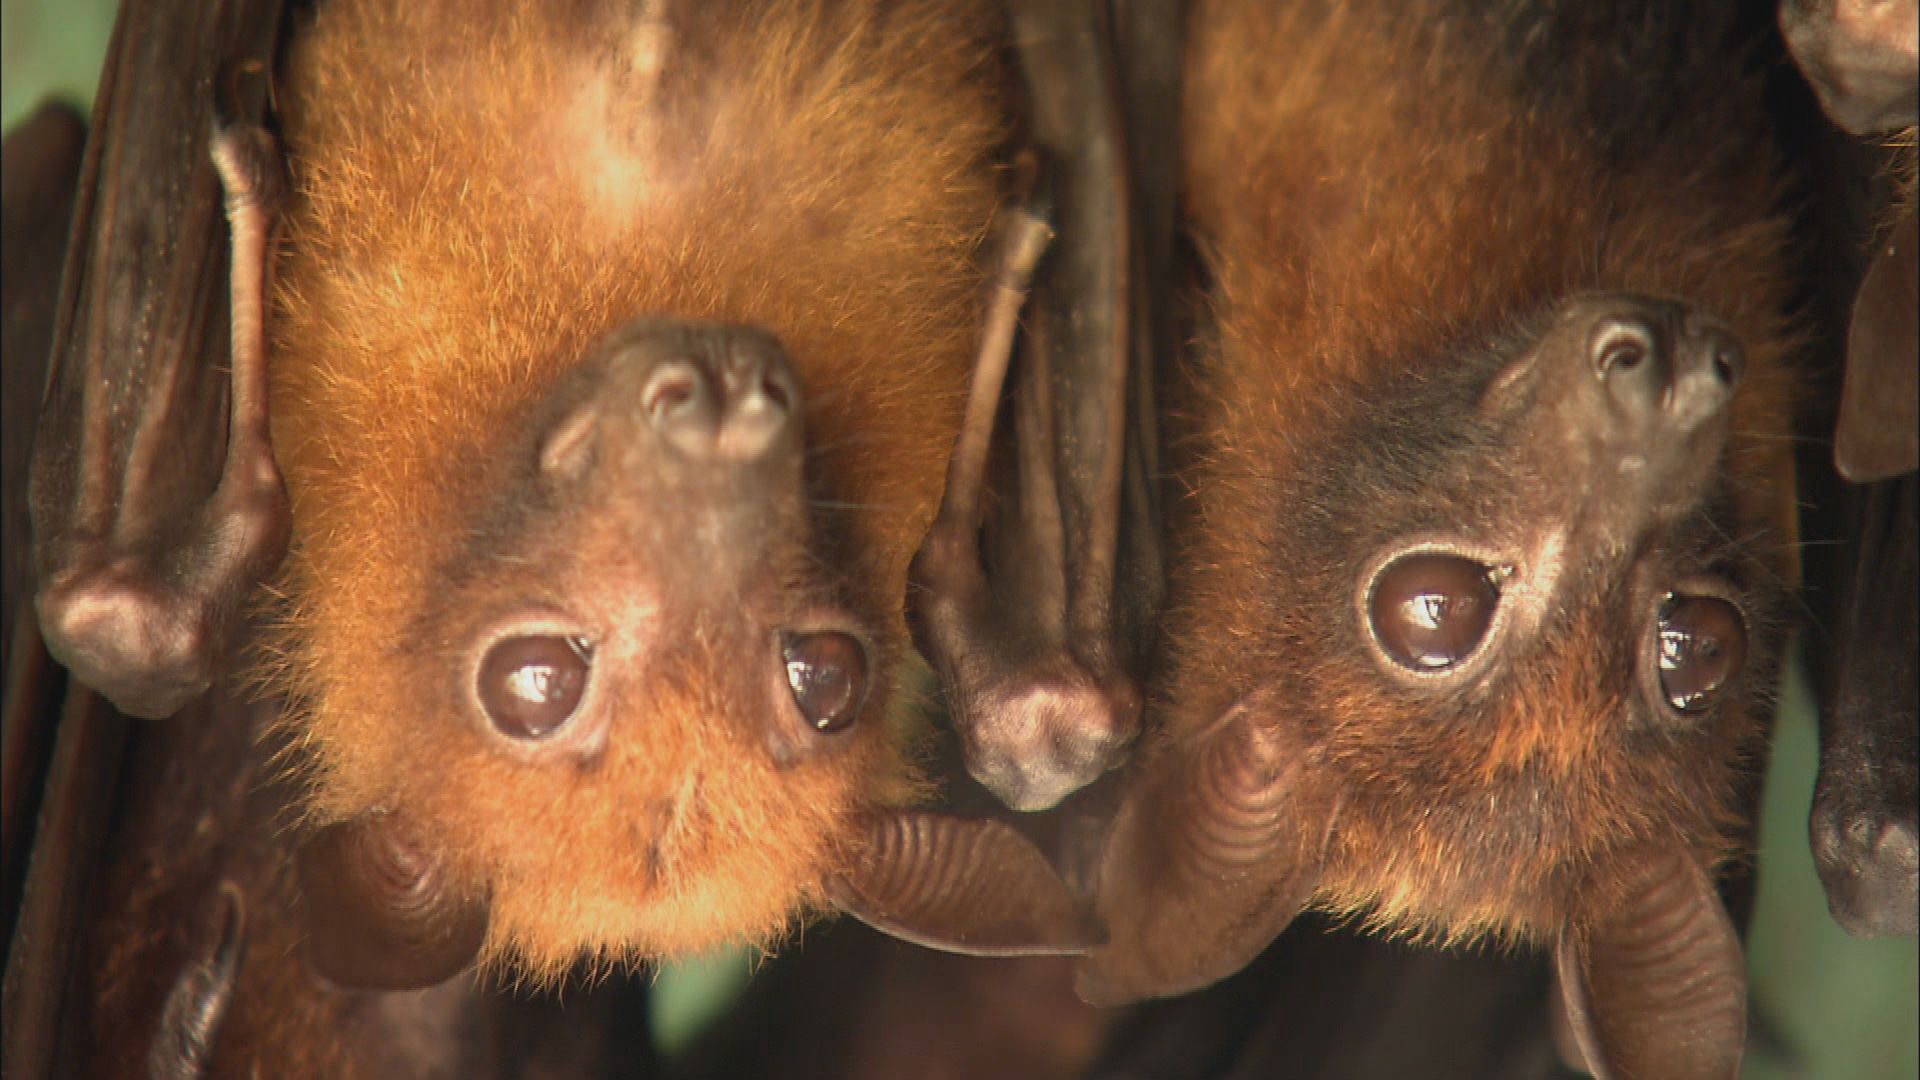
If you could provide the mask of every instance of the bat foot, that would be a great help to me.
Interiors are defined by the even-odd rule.
[[[1815,806],[1811,826],[1812,850],[1834,919],[1851,934],[1863,937],[1912,936],[1920,923],[1920,834],[1912,801],[1900,806],[1864,807],[1839,805],[1823,798]]]

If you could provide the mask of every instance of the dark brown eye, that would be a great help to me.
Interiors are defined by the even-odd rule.
[[[1677,710],[1691,712],[1709,708],[1719,692],[1741,669],[1746,649],[1746,630],[1742,614],[1733,604],[1715,597],[1669,595],[1661,610],[1658,627],[1658,659],[1661,688],[1669,703]]]
[[[1368,612],[1376,638],[1392,659],[1416,671],[1434,672],[1448,669],[1470,656],[1484,638],[1500,598],[1485,566],[1472,560],[1447,554],[1430,553],[1406,556],[1388,565],[1375,579]]]
[[[846,729],[853,723],[863,699],[867,682],[867,663],[864,649],[852,635],[834,632],[787,635],[783,650],[788,683],[796,703],[811,726],[821,733],[835,733]]]
[[[521,739],[536,739],[548,735],[567,722],[581,700],[590,666],[588,648],[576,639],[548,634],[509,638],[494,645],[482,662],[478,677],[478,694],[492,724],[505,735]]]

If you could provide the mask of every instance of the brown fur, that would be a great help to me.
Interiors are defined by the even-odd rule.
[[[1420,937],[1542,939],[1609,903],[1607,859],[1634,841],[1674,837],[1708,865],[1731,853],[1741,826],[1735,788],[1769,712],[1787,587],[1797,578],[1792,526],[1784,243],[1752,79],[1724,76],[1740,57],[1691,53],[1689,74],[1612,103],[1614,79],[1660,84],[1656,72],[1609,69],[1603,33],[1523,34],[1524,5],[1434,4],[1418,13],[1384,2],[1285,5],[1219,0],[1193,12],[1185,106],[1185,198],[1211,283],[1209,325],[1174,432],[1185,487],[1167,640],[1177,644],[1163,681],[1172,740],[1192,739],[1237,701],[1295,732],[1308,758],[1301,827],[1315,837],[1334,823],[1317,905]],[[1497,445],[1471,459],[1431,442],[1447,420],[1395,402],[1448,401],[1448,416],[1471,412],[1485,382],[1448,392],[1498,342],[1527,334],[1559,299],[1593,289],[1681,298],[1731,324],[1749,357],[1721,470],[1738,543],[1721,543],[1702,509],[1625,553],[1581,547],[1582,504],[1547,460]],[[1566,567],[1519,651],[1503,659],[1481,688],[1435,701],[1387,677],[1367,650],[1356,600],[1367,561],[1422,530],[1523,549],[1547,522],[1572,529]],[[1734,565],[1753,624],[1749,664],[1737,686],[1697,729],[1663,730],[1632,675],[1660,591],[1714,558]],[[1639,123],[1637,101],[1665,93],[1683,114]],[[1433,503],[1384,479],[1429,472]],[[1536,56],[1572,40],[1592,49],[1542,66]]]
[[[976,320],[973,251],[992,213],[1002,112],[986,19],[966,1],[670,4],[668,48],[637,32],[637,4],[410,4],[333,0],[298,42],[285,88],[286,135],[298,191],[281,264],[274,358],[275,443],[294,501],[295,535],[272,685],[290,692],[315,769],[311,809],[322,820],[388,807],[419,817],[472,885],[493,894],[488,957],[516,954],[535,975],[552,976],[582,952],[621,961],[779,934],[844,856],[848,814],[871,802],[906,799],[915,783],[884,717],[900,703],[905,567],[932,514],[960,413]],[[472,501],[490,495],[487,464],[551,384],[602,334],[644,313],[767,328],[784,343],[807,396],[808,482],[822,541],[768,570],[774,582],[820,577],[876,630],[880,665],[851,749],[781,771],[764,748],[763,696],[723,627],[676,624],[658,640],[613,642],[595,664],[618,704],[608,750],[590,769],[529,762],[504,752],[430,688],[449,642],[416,638],[450,588],[445,567],[462,562]],[[552,540],[573,576],[547,584],[616,625],[635,626],[631,546],[610,522]],[[453,594],[480,607],[518,588],[506,566]],[[699,580],[699,556],[637,572]],[[712,601],[761,608],[752,596]]]

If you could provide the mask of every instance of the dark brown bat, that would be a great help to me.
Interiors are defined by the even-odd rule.
[[[1837,526],[1837,557],[1810,560],[1809,587],[1831,599],[1814,639],[1821,664],[1821,766],[1810,823],[1814,857],[1836,920],[1856,934],[1912,934],[1920,923],[1920,689],[1915,666],[1920,647],[1920,606],[1913,593],[1920,576],[1920,477],[1920,246],[1916,223],[1914,123],[1920,95],[1920,4],[1905,2],[1870,4],[1837,2],[1782,3],[1779,20],[1789,46],[1828,114],[1843,128],[1860,136],[1904,128],[1889,141],[1890,176],[1842,189],[1838,201],[1875,203],[1840,238],[1842,272],[1825,275],[1851,314],[1830,459],[1807,463],[1816,482],[1825,482],[1809,534]],[[1858,148],[1845,148],[1817,161],[1822,173],[1859,176]]]
[[[1584,1060],[1608,1076],[1732,1076],[1746,1020],[1741,946],[1713,886],[1714,869],[1741,852],[1748,759],[1761,747],[1797,572],[1790,463],[1787,280],[1766,129],[1746,38],[1715,11],[1662,6],[1375,4],[1267,6],[1225,0],[1191,10],[1183,117],[1185,204],[1210,282],[1187,398],[1169,412],[1186,497],[1172,532],[1162,739],[1138,773],[1109,839],[1098,886],[1111,944],[1087,960],[1082,991],[1104,1002],[1185,991],[1236,971],[1308,905],[1423,940],[1532,942],[1552,948]]]
[[[964,950],[1064,951],[1091,940],[1082,916],[1036,851],[1003,826],[909,808],[920,795],[905,742],[886,719],[913,698],[901,605],[908,557],[930,519],[970,375],[985,259],[976,250],[1002,194],[993,158],[1010,135],[994,10],[970,3],[798,4],[763,13],[699,4],[444,12],[336,1],[300,27],[277,81],[292,183],[281,215],[276,148],[259,127],[232,121],[211,139],[232,225],[232,419],[168,320],[203,318],[217,257],[203,136],[215,85],[258,92],[271,68],[271,16],[204,49],[206,77],[165,128],[180,139],[109,142],[124,155],[159,141],[183,178],[96,206],[150,211],[184,239],[157,253],[117,220],[98,225],[36,460],[34,506],[42,545],[40,610],[57,654],[134,711],[164,715],[211,678],[239,601],[276,555],[284,467],[293,537],[265,679],[295,702],[288,724],[311,783],[304,877],[315,961],[336,978],[369,985],[424,985],[481,951],[545,978],[584,955],[612,962],[779,934],[804,910],[846,908],[894,932]],[[125,273],[129,250],[158,263],[124,286],[148,321],[129,330],[99,301],[98,266]],[[1029,221],[997,265],[994,311],[1007,324],[1039,229]],[[286,237],[269,306],[267,260],[284,215]],[[175,311],[141,284],[187,285]],[[126,354],[94,345],[105,326],[133,341]]]

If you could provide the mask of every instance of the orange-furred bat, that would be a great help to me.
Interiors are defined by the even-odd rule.
[[[1222,0],[1190,9],[1183,111],[1183,203],[1206,285],[1167,436],[1184,496],[1171,518],[1167,651],[1154,687],[1161,724],[1108,837],[1097,887],[1111,942],[1086,960],[1081,990],[1104,1002],[1183,992],[1236,971],[1309,905],[1436,943],[1489,938],[1552,948],[1582,1056],[1594,1071],[1615,1076],[1733,1076],[1746,1020],[1741,946],[1712,884],[1716,868],[1741,853],[1743,793],[1766,727],[1797,574],[1790,455],[1786,236],[1749,33],[1715,5],[1385,3],[1272,5]]]
[[[227,404],[170,393],[163,374],[77,344],[55,354],[56,425],[36,453],[33,503],[42,544],[39,607],[53,650],[133,712],[166,715],[203,686],[242,598],[287,542],[259,677],[286,701],[291,764],[308,780],[302,874],[313,963],[349,985],[422,986],[480,957],[542,979],[583,960],[615,963],[779,936],[807,911],[845,909],[902,936],[965,951],[1077,951],[1092,931],[1040,854],[1005,826],[913,808],[923,791],[896,720],[916,699],[902,605],[909,560],[932,518],[967,393],[982,319],[1010,311],[1037,251],[1031,218],[997,249],[982,244],[1008,188],[998,159],[1013,138],[1001,12],[973,1],[426,5],[330,0],[295,21],[284,47],[238,46],[203,93],[235,95],[273,74],[278,139],[230,103],[204,149],[216,164],[179,189],[224,193],[231,233],[232,380]],[[224,419],[225,444],[171,462],[202,481],[203,501],[152,491],[157,435],[182,414]],[[102,393],[90,365],[127,363],[160,385],[131,407]]]

